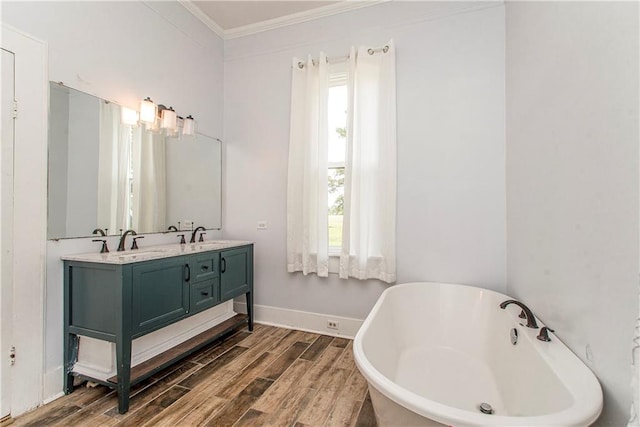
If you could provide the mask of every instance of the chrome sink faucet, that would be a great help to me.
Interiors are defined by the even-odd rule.
[[[137,234],[133,229],[129,229],[124,232],[121,237],[119,243],[117,250],[118,251],[124,251],[125,249],[125,243],[127,235],[130,234],[133,236],[137,235]]]
[[[206,228],[203,226],[198,226],[193,232],[190,241],[190,243],[196,243],[196,235],[198,231],[203,230],[201,231],[206,231]]]
[[[500,304],[500,309],[504,309],[510,304],[514,304],[520,307],[524,313],[526,318],[527,322],[526,326],[530,328],[538,328],[537,322],[533,313],[526,305],[516,300],[506,300]]]

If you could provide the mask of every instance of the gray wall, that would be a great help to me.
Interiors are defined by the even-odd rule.
[[[362,319],[366,316],[381,292],[389,286],[378,281],[339,280],[334,274],[325,279],[286,272],[286,198],[290,103],[291,63],[294,56],[317,55],[322,50],[330,56],[345,56],[351,45],[365,44],[380,46],[393,37],[397,51],[398,200],[397,241],[398,283],[416,280],[464,283],[504,291],[506,286],[506,243],[504,145],[504,8],[500,3],[489,7],[457,2],[391,2],[225,42],[225,192],[223,227],[227,238],[255,240],[256,304]],[[262,231],[255,230],[258,220],[267,220],[269,229]]]
[[[506,7],[507,39],[507,204],[508,292],[528,303],[534,311],[597,375],[604,389],[605,405],[599,425],[626,426],[630,406],[631,344],[634,322],[638,314],[638,172],[638,3],[509,2]]]

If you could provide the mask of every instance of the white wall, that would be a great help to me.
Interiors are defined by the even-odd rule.
[[[50,80],[63,82],[68,86],[133,108],[137,107],[140,99],[150,95],[155,101],[172,105],[177,111],[193,115],[198,122],[199,132],[215,136],[222,135],[223,42],[177,2],[2,2],[2,22],[49,43],[48,70]],[[44,399],[50,398],[62,390],[62,265],[59,256],[66,253],[77,253],[98,250],[97,246],[88,239],[70,239],[47,242],[47,270],[45,312],[44,363],[45,376]],[[142,246],[157,243],[176,241],[174,233],[164,235],[153,235],[140,242]],[[17,311],[35,319],[44,314],[32,303],[27,306],[18,306]],[[37,199],[45,200],[47,194],[37,189],[46,189],[46,174],[40,184],[33,186]],[[46,139],[35,148],[46,154]],[[25,161],[15,167],[28,169],[32,166]],[[33,216],[44,214],[44,210],[28,213]],[[116,238],[110,238],[110,246],[117,244]]]
[[[332,274],[328,279],[286,273],[286,200],[290,94],[291,59],[325,51],[330,56],[344,56],[352,44],[382,45],[392,37],[397,47],[398,205],[397,240],[398,283],[421,280],[467,283],[505,292],[506,262],[504,100],[504,7],[499,3],[491,6],[452,2],[390,2],[309,22],[231,40],[225,41],[225,175],[224,228],[226,237],[255,240],[255,289],[256,304],[363,319],[387,284],[375,281],[340,280]],[[268,220],[268,230],[256,231],[257,220]]]
[[[506,7],[507,39],[507,156],[508,292],[525,302],[596,373],[604,389],[605,407],[598,426],[626,426],[630,406],[631,352],[634,322],[638,314],[638,137],[638,4],[629,2],[509,2]]]

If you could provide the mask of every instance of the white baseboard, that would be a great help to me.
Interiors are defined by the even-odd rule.
[[[43,403],[46,404],[64,395],[63,390],[63,366],[59,366],[45,373],[44,377],[43,394]]]
[[[349,338],[353,339],[364,321],[363,320],[317,313],[300,311],[262,305],[254,305],[254,321],[260,323],[269,325],[339,337]],[[246,314],[246,302],[234,301],[234,311]],[[327,327],[327,321],[338,322],[339,329],[331,329]]]

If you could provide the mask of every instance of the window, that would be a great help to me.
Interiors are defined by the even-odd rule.
[[[377,279],[390,283],[395,281],[396,167],[395,52],[391,40],[386,46],[375,48],[365,46],[351,47],[346,62],[331,63],[322,51],[316,60],[310,56],[306,60],[292,59],[291,110],[287,193],[287,272],[315,273],[322,278],[337,270],[340,278]],[[330,268],[330,259],[338,268]]]
[[[344,200],[345,158],[346,150],[347,100],[347,75],[344,69],[344,64],[336,64],[331,71],[328,96],[328,234],[329,254],[338,255],[340,252],[342,239]]]

